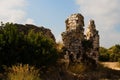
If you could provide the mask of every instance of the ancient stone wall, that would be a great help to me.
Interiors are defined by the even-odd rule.
[[[92,42],[93,47],[92,47],[89,55],[87,56],[89,56],[96,60],[97,62],[99,54],[99,52],[98,54],[99,50],[99,35],[97,29],[96,31],[96,27],[94,21],[95,20],[90,20],[86,33],[86,39]]]
[[[84,27],[83,29],[84,23],[84,17],[80,14],[72,14],[66,21],[66,31],[62,33],[62,38],[64,46],[67,50],[65,51],[68,52],[70,57],[73,57],[71,58],[73,62],[74,61],[75,61],[80,59],[82,54],[83,54],[82,42],[84,39]]]
[[[66,25],[66,30],[69,31],[72,29],[76,29],[77,27],[82,28],[84,25],[84,17],[80,14],[73,14],[65,21]]]
[[[18,23],[14,24],[17,28],[19,32],[23,32],[25,35],[28,34],[29,31],[32,30],[36,33],[39,32],[45,36],[46,37],[52,39],[55,43],[56,41],[56,40],[53,34],[50,29],[46,28],[42,26],[36,26],[32,24],[28,24],[22,25],[24,24],[16,24]],[[2,29],[4,24],[1,22],[2,27],[1,25],[0,28],[1,29]]]
[[[84,18],[81,14],[77,13],[78,14],[73,14],[69,17],[67,19],[65,22],[66,24],[66,31],[61,34],[62,36],[63,43],[64,45],[65,53],[67,53],[69,57],[70,61],[76,62],[74,61],[81,62],[83,59],[84,61],[84,55],[86,55],[86,56],[91,58],[97,61],[98,57],[99,43],[99,38],[98,31],[96,29],[94,22],[94,20],[90,20],[86,34],[85,36],[84,31]]]

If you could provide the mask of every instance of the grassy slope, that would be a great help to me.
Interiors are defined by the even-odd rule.
[[[120,70],[116,70],[116,67],[109,68],[108,69],[109,65],[113,65],[112,66],[116,64],[117,63],[104,62],[106,63],[100,63],[96,69],[87,69],[82,67],[87,67],[85,66],[77,64],[79,65],[75,65],[75,68],[74,65],[72,70],[74,71],[74,74],[71,70],[71,72],[68,70],[61,70],[60,67],[56,68],[57,67],[51,67],[47,69],[44,70],[46,71],[41,74],[41,78],[43,78],[43,80],[49,80],[47,79],[52,80],[120,80]],[[5,76],[2,76],[2,73],[0,76],[1,78]],[[106,66],[108,67],[105,67]],[[84,69],[86,70],[83,70]]]

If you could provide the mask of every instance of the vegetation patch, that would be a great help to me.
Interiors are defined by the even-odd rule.
[[[36,32],[35,34],[34,30],[31,29],[27,34],[23,34],[25,33],[21,31],[18,31],[17,26],[11,23],[7,23],[3,25],[2,24],[0,31],[0,65],[5,65],[9,66],[19,63],[28,64],[38,66],[46,66],[51,65],[55,63],[58,57],[58,55],[55,42],[51,39],[45,36],[40,32]]]
[[[7,76],[7,80],[41,80],[40,77],[39,70],[37,69],[33,66],[29,66],[28,64],[22,65],[23,64],[19,64],[17,65],[13,65],[13,66],[8,68],[7,73],[8,71]]]

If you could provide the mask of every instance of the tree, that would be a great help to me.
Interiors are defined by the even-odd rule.
[[[10,64],[16,62],[15,58],[16,59],[17,52],[16,54],[17,50],[16,49],[18,48],[18,44],[20,44],[19,41],[20,43],[19,39],[20,41],[20,36],[17,30],[15,25],[11,23],[8,23],[4,24],[2,29],[0,31],[0,41],[1,39],[0,44],[0,49],[1,47],[0,51],[0,55],[1,59],[0,57],[1,61],[0,59],[2,65],[3,64],[5,63],[6,64]]]
[[[109,53],[107,49],[103,47],[100,47],[99,52],[100,53],[99,58],[100,61],[109,61]]]
[[[32,59],[33,63],[41,65],[41,64],[44,65],[50,65],[50,63],[52,63],[56,61],[57,57],[57,49],[55,48],[56,46],[55,42],[51,39],[44,36],[41,32],[37,33],[34,33],[33,29],[32,31],[31,29],[28,33],[28,35],[26,35],[26,39],[28,43],[29,46],[28,47],[29,50],[27,50],[31,52],[28,52],[32,55],[33,61]]]
[[[120,57],[120,45],[118,44],[115,45],[109,48],[110,56],[110,61],[118,61]]]

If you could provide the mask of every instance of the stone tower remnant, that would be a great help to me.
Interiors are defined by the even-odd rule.
[[[96,60],[97,62],[99,54],[99,52],[98,54],[99,50],[99,35],[97,29],[96,31],[96,27],[94,21],[95,20],[90,20],[86,33],[86,39],[92,42],[92,46],[93,46],[91,49],[90,53],[87,55],[89,56]]]
[[[88,57],[86,58],[91,58],[96,61],[98,60],[99,43],[99,38],[98,31],[96,29],[94,22],[94,20],[90,20],[90,21],[87,31],[86,35],[84,35],[84,18],[81,14],[77,13],[78,14],[73,14],[69,17],[67,19],[65,22],[66,24],[66,31],[61,34],[62,36],[63,43],[64,45],[64,49],[65,53],[69,56],[69,60],[72,62],[81,62],[84,58]],[[84,57],[85,56],[87,57]]]

